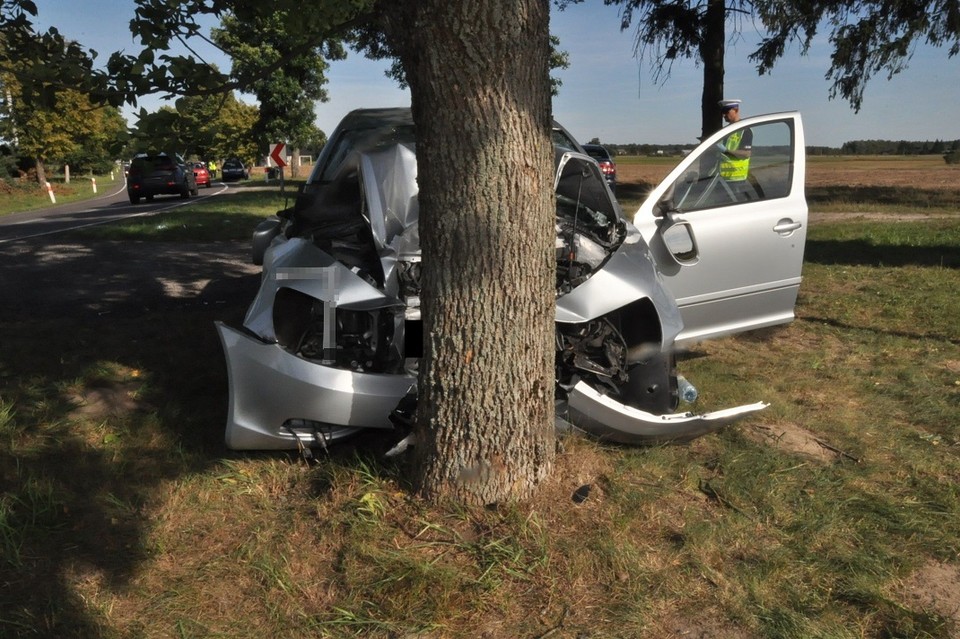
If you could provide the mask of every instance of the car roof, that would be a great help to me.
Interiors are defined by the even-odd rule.
[[[392,108],[371,108],[357,109],[348,113],[339,124],[337,128],[347,130],[367,128],[384,125],[413,125],[412,113],[410,107],[396,107]]]
[[[386,107],[384,108],[365,108],[353,110],[346,115],[337,126],[337,131],[370,128],[386,125],[401,126],[414,126],[411,108],[407,107]],[[575,144],[579,144],[571,134],[555,120],[552,120],[552,127],[555,131],[559,130]],[[580,148],[574,148],[575,151],[580,151]]]
[[[409,138],[405,141],[412,143],[415,137],[413,116],[410,107],[386,107],[382,108],[365,108],[353,110],[345,116],[330,135],[327,142],[321,151],[307,180],[308,185],[325,183],[333,178],[332,171],[338,171],[344,158],[341,141],[346,137],[365,130],[394,129],[397,133],[407,130]],[[552,119],[552,135],[554,143],[576,152],[583,152],[582,148],[573,136],[556,121]]]

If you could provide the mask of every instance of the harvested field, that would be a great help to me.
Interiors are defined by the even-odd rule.
[[[947,165],[940,156],[869,156],[861,157],[839,156],[815,156],[808,158],[806,174],[806,194],[811,213],[822,216],[832,213],[867,215],[906,215],[926,214],[939,217],[960,211],[960,165]],[[640,158],[620,157],[617,164],[619,181],[617,195],[625,209],[629,210],[639,205],[649,191],[675,167],[681,158]]]
[[[806,183],[808,187],[835,186],[904,187],[938,190],[960,190],[960,165],[947,165],[940,156],[919,156],[915,158],[885,157],[816,156],[808,158]],[[675,162],[664,162],[659,159],[646,163],[644,158],[622,158],[618,160],[618,177],[621,183],[645,183],[652,186],[664,178],[681,159],[677,157]]]

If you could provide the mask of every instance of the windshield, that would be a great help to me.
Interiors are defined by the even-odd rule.
[[[336,175],[345,158],[353,151],[365,152],[397,144],[413,145],[416,140],[414,127],[410,125],[402,125],[389,124],[371,128],[346,130],[333,141],[329,143],[333,145],[328,155],[324,165],[318,165],[308,181],[310,183],[331,181]]]

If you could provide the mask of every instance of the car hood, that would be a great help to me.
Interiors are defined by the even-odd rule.
[[[297,206],[283,213],[291,220],[286,232],[275,238],[265,252],[262,288],[243,324],[266,341],[276,339],[272,310],[277,290],[285,286],[344,308],[358,310],[414,303],[419,313],[419,300],[402,294],[405,271],[421,262],[416,150],[412,143],[394,143],[354,152],[344,160],[334,180],[299,196]],[[584,154],[556,149],[554,183],[557,201],[556,248],[558,260],[556,322],[575,323],[598,317],[642,296],[653,301],[662,329],[661,349],[668,350],[683,324],[675,301],[665,288],[647,246],[638,230],[624,216],[595,160]],[[345,240],[336,240],[364,228],[369,230],[374,249],[366,261],[357,257],[355,248]],[[322,245],[314,239],[321,236],[336,238]]]

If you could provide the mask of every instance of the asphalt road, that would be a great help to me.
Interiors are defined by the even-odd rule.
[[[115,221],[134,216],[157,215],[198,200],[159,196],[152,201],[130,206],[124,188],[84,202],[0,217],[0,321],[26,322],[62,318],[99,321],[114,317],[157,317],[157,312],[184,308],[242,310],[250,302],[258,289],[260,268],[250,262],[250,241],[192,242],[92,241],[69,236],[66,231]],[[201,191],[200,199],[227,192],[225,185],[217,184]]]

